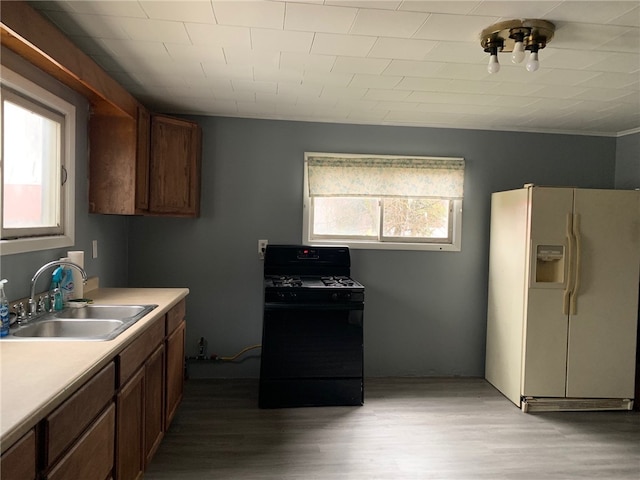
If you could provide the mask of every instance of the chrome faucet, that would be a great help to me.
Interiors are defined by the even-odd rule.
[[[57,261],[52,261],[42,266],[36,271],[31,280],[30,287],[30,294],[28,302],[27,313],[30,318],[37,313],[37,307],[35,299],[34,301],[36,283],[40,275],[49,268],[57,266],[63,266],[74,267],[81,273],[83,280],[83,284],[86,284],[87,280],[87,275],[85,270],[78,264],[64,260],[55,260]]]

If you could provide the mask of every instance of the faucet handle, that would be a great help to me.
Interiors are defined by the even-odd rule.
[[[57,288],[55,289],[50,291],[48,295],[49,308],[48,311],[50,313],[54,311],[56,294],[55,290],[59,290]]]
[[[20,303],[13,305],[13,308],[16,313],[17,318],[17,322],[19,323],[26,318],[26,314],[25,307],[23,302],[20,302]]]
[[[36,312],[38,313],[46,311],[45,302],[45,300],[43,296],[40,296],[37,303]]]

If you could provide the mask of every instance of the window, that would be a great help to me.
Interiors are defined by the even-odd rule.
[[[74,156],[75,134],[75,107],[3,66],[1,73],[1,89],[2,101],[0,106],[2,139],[1,144],[0,181],[0,250],[3,255],[70,246],[74,245]]]
[[[398,249],[459,251],[461,243],[462,203],[464,176],[464,160],[459,158],[384,156],[320,153],[305,153],[304,185],[305,197],[303,227],[303,243],[346,244],[353,248]]]

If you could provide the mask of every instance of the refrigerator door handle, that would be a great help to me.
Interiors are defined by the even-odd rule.
[[[573,315],[577,313],[577,297],[580,284],[581,268],[581,250],[582,246],[580,230],[580,219],[579,214],[574,214],[572,231],[576,246],[575,251],[575,262],[574,283],[571,296],[569,313]]]
[[[574,278],[573,271],[573,247],[574,243],[573,228],[573,215],[569,212],[566,217],[566,227],[567,249],[567,276],[566,285],[563,296],[563,315],[570,315],[571,301],[571,297],[573,290],[573,282]]]

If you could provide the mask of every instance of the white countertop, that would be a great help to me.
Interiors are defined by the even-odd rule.
[[[160,317],[189,293],[188,288],[128,288],[106,289],[102,288],[85,293],[86,297],[93,299],[95,304],[158,304],[156,308],[113,340],[107,341],[62,341],[58,340],[10,341],[0,341],[0,448],[4,451],[25,433],[69,397],[73,392],[111,360],[118,353],[150,325],[152,321]]]

